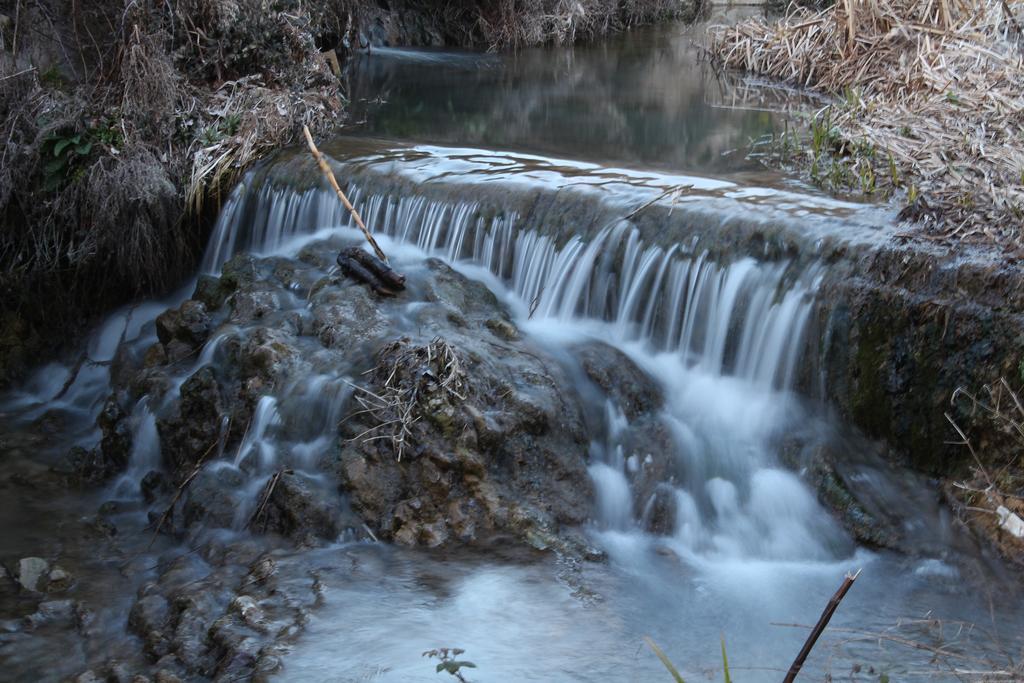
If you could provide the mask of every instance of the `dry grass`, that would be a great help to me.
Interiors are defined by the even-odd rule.
[[[318,21],[338,24],[323,2],[314,21],[299,0],[173,0],[158,3],[112,0],[67,5],[55,0],[17,0],[18,24],[0,26],[0,218],[9,227],[0,234],[0,297],[4,321],[34,330],[57,346],[92,316],[123,301],[167,288],[187,272],[202,245],[202,229],[222,192],[257,158],[297,138],[304,123],[321,133],[338,121],[344,105],[339,84],[315,44]],[[0,385],[19,370],[5,367],[4,350],[0,348]],[[330,7],[347,12],[348,2],[337,2]]]
[[[415,446],[415,426],[428,411],[442,410],[442,404],[453,399],[465,400],[466,374],[461,360],[455,349],[444,339],[437,337],[424,346],[412,345],[408,339],[400,339],[385,346],[379,353],[377,365],[366,373],[373,377],[374,390],[356,386],[355,400],[363,407],[352,416],[367,415],[374,421],[372,426],[350,440],[364,443],[381,439],[390,445],[400,462],[407,450]]]
[[[841,97],[827,112],[819,112],[818,125],[827,120],[825,136],[833,154],[864,156],[870,161],[870,188],[879,180],[906,191],[911,209],[902,215],[924,223],[930,234],[944,237],[983,238],[1020,248],[1024,237],[1024,58],[1019,44],[1024,3],[1017,0],[846,0],[819,13],[797,8],[780,20],[749,19],[731,27],[714,27],[709,32],[708,51],[717,64],[774,78]]]
[[[1020,457],[1024,450],[1024,402],[1005,379],[984,387],[978,395],[959,388],[950,400],[954,411],[945,415],[960,438],[959,442],[969,451],[973,463],[969,476],[946,486],[946,493],[968,526],[994,545],[1005,558],[1024,567],[1024,538],[1016,536],[1013,531],[1024,517],[1024,468]]]
[[[589,39],[631,26],[645,24],[686,14],[695,14],[703,3],[698,0],[687,2],[679,0],[500,0],[490,3],[478,3],[476,23],[479,27],[484,43],[494,50],[519,48],[541,44],[568,44]]]

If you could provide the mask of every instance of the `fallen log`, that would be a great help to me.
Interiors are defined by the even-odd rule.
[[[405,277],[397,273],[384,262],[373,255],[358,247],[350,247],[341,251],[337,258],[337,262],[344,275],[369,286],[376,294],[384,296],[394,296],[405,287]]]

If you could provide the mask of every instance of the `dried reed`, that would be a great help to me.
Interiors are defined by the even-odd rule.
[[[721,66],[761,74],[842,97],[829,111],[829,132],[843,141],[838,151],[847,154],[856,145],[877,150],[875,174],[892,175],[893,185],[907,189],[911,201],[928,208],[913,213],[934,232],[946,237],[985,238],[1020,248],[1024,235],[1024,59],[1020,47],[1021,0],[843,0],[820,13],[796,8],[777,21],[753,18],[733,26],[709,28],[708,53]]]

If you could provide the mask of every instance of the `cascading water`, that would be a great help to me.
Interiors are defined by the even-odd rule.
[[[574,363],[572,348],[582,339],[597,339],[617,347],[660,385],[664,400],[656,414],[631,419],[613,402],[595,404],[587,470],[595,493],[589,535],[612,559],[610,571],[630,578],[609,593],[608,622],[628,621],[626,639],[642,628],[676,651],[719,637],[708,628],[727,630],[731,648],[776,663],[780,654],[766,650],[764,633],[721,621],[720,614],[739,614],[771,593],[793,597],[804,582],[824,594],[841,572],[875,560],[852,543],[781,454],[791,436],[809,443],[828,430],[791,391],[816,343],[809,336],[823,266],[787,258],[759,259],[701,248],[697,241],[660,244],[637,222],[603,212],[586,231],[553,230],[517,203],[452,199],[376,186],[372,177],[359,177],[349,189],[354,202],[399,268],[413,267],[427,256],[441,257],[484,283],[506,303],[521,330],[570,365]],[[314,349],[291,369],[288,380],[257,395],[248,424],[233,426],[225,415],[211,446],[206,476],[217,479],[231,498],[230,533],[245,532],[265,504],[266,493],[283,470],[337,497],[320,465],[338,446],[338,424],[353,410],[353,388],[360,380],[349,367]],[[285,263],[311,243],[356,236],[349,219],[326,190],[293,190],[252,176],[233,193],[218,220],[202,268],[214,273],[234,254],[247,251],[272,256]],[[121,343],[138,356],[157,339],[151,322],[159,312],[184,300],[192,285],[167,300],[120,311],[95,333],[80,368],[53,366],[41,370],[25,390],[8,398],[7,408],[35,418],[46,410],[38,399],[58,397],[58,404],[83,417],[78,442],[88,447],[98,438],[93,424],[109,391],[111,367]],[[170,376],[161,399],[143,394],[126,418],[133,438],[128,467],[106,492],[126,505],[142,505],[138,485],[169,456],[161,451],[160,431],[187,382],[207,367],[219,367],[259,336],[260,329],[227,319]],[[562,617],[540,605],[561,604],[557,595],[537,591],[538,580],[509,569],[487,569],[458,584],[464,611],[450,624],[443,610],[422,615],[429,628],[461,633],[459,645],[489,648],[461,631],[460,623],[540,618],[554,624],[580,607],[562,603]],[[312,648],[337,619],[335,610],[365,609],[385,628],[409,628],[408,620],[391,626],[365,592],[340,589],[345,604],[328,608],[310,640]],[[285,670],[288,678],[320,680],[338,667],[303,646]],[[474,608],[512,589],[530,606],[523,615],[478,613]],[[278,291],[275,306],[301,319],[309,284]],[[671,441],[668,455],[635,438],[654,419]],[[799,618],[784,601],[755,607],[762,621]],[[918,577],[956,577],[956,569],[934,557],[919,565]],[[685,641],[672,636],[680,620],[702,623]],[[678,567],[665,565],[665,556],[677,557],[695,578],[681,586]],[[393,595],[420,600],[408,587],[395,586]],[[639,604],[650,605],[637,624],[629,614]],[[500,636],[500,642],[528,642],[526,634]],[[406,652],[392,648],[384,657],[404,662]],[[357,638],[352,645],[363,652],[373,649]],[[518,669],[490,660],[499,672]],[[720,602],[709,608],[704,591]],[[593,631],[590,638],[609,638],[605,631]],[[648,471],[660,472],[656,481],[646,481]]]
[[[395,196],[349,186],[351,200],[374,231],[402,245],[489,273],[505,287],[525,329],[556,344],[568,328],[614,341],[664,384],[668,399],[662,419],[669,426],[681,453],[672,482],[662,482],[676,502],[676,538],[680,552],[703,555],[748,556],[782,559],[831,557],[834,549],[844,547],[839,534],[798,477],[782,468],[774,454],[779,435],[799,423],[801,412],[789,393],[800,354],[807,349],[805,332],[820,274],[817,267],[794,268],[785,263],[760,263],[747,256],[722,265],[702,251],[646,244],[634,224],[614,219],[587,240],[575,235],[562,239],[528,227],[514,210],[489,215],[478,203],[432,200],[413,194]],[[238,249],[268,254],[352,225],[352,220],[327,191],[278,189],[272,183],[255,189],[243,184],[232,195],[214,232],[204,267],[211,270]],[[591,476],[596,487],[597,527],[620,532],[636,529],[654,500],[633,502],[629,468],[649,454],[623,451],[624,416],[608,412],[605,438],[593,442]],[[276,401],[262,398],[254,424],[263,424],[263,409]],[[238,457],[243,460],[254,446],[247,435]],[[303,400],[293,394],[283,405]]]
[[[737,681],[779,680],[806,632],[772,624],[813,622],[844,572],[866,568],[832,624],[882,633],[907,616],[915,640],[973,657],[991,642],[951,644],[933,636],[933,615],[1008,626],[998,647],[1012,649],[1021,621],[1000,581],[966,581],[985,561],[933,518],[934,491],[886,469],[849,465],[846,481],[858,481],[904,528],[907,554],[860,548],[818,502],[817,474],[801,456],[819,446],[852,461],[872,447],[848,435],[797,393],[817,384],[822,280],[835,274],[830,263],[887,239],[890,209],[837,201],[768,173],[735,149],[771,129],[771,116],[736,107],[735,93],[707,89],[674,29],[633,38],[629,49],[524,52],[514,60],[390,49],[366,55],[372,79],[354,85],[352,107],[371,106],[370,126],[387,136],[393,123],[424,140],[500,147],[504,152],[348,138],[323,145],[347,191],[398,270],[423,279],[426,257],[440,258],[490,290],[509,311],[522,345],[556,364],[567,394],[585,404],[578,450],[590,457],[563,486],[594,492],[583,542],[606,552],[609,562],[582,562],[501,544],[432,552],[370,542],[374,532],[344,506],[357,487],[338,488],[339,425],[358,410],[365,362],[384,339],[419,333],[431,292],[411,289],[379,320],[380,301],[356,312],[329,341],[316,315],[328,305],[342,308],[366,292],[332,277],[333,250],[362,239],[305,154],[285,152],[242,180],[222,208],[199,271],[216,275],[233,255],[250,252],[267,259],[236,259],[225,273],[248,299],[210,304],[210,334],[184,350],[158,339],[155,317],[212,283],[203,276],[162,300],[117,311],[92,335],[82,356],[40,369],[23,388],[0,399],[0,421],[36,431],[7,468],[36,482],[43,451],[56,464],[71,448],[93,449],[101,438],[130,439],[126,468],[100,489],[19,489],[18,504],[2,508],[7,556],[45,555],[76,574],[75,607],[57,593],[40,616],[71,609],[68,641],[45,620],[20,634],[14,621],[0,620],[0,659],[17,647],[12,678],[39,680],[56,650],[67,654],[69,678],[89,667],[112,679],[128,679],[116,658],[152,678],[154,662],[210,652],[187,676],[239,662],[279,665],[278,680],[435,680],[434,669],[419,654],[434,647],[466,647],[473,680],[664,680],[662,665],[639,645],[650,634],[691,680],[719,676],[723,636]],[[801,676],[817,681],[832,673],[855,680],[915,680],[937,650],[892,651],[826,634]],[[634,411],[586,374],[584,353],[596,346],[653,383],[658,400]],[[261,528],[286,535],[293,518],[327,509],[326,532],[281,543]],[[113,388],[122,396],[121,434],[98,428]],[[779,97],[742,83],[759,108]],[[282,365],[269,382],[244,364]],[[1001,592],[989,611],[977,585]],[[271,500],[275,485],[307,496]],[[676,175],[682,169],[708,169],[716,178]],[[457,314],[439,328],[461,334]],[[153,534],[171,501],[165,534]],[[201,409],[220,400],[212,420]],[[494,350],[496,364],[515,372]],[[422,453],[402,461],[418,467]]]

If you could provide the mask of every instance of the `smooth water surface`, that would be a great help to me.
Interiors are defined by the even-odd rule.
[[[565,48],[532,48],[513,54],[480,54],[441,50],[378,48],[359,56],[352,79],[354,115],[358,132],[433,144],[451,144],[536,152],[579,159],[703,172],[764,171],[747,157],[751,141],[784,130],[781,113],[812,99],[802,94],[727,74],[716,74],[702,58],[698,44],[705,26],[690,27],[671,23],[616,35],[597,44]]]

